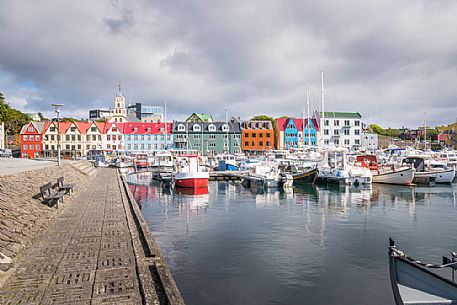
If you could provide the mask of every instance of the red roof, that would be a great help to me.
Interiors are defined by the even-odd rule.
[[[303,131],[303,122],[305,122],[305,129],[309,119],[305,118],[306,119],[298,118],[279,118],[277,119],[276,120],[276,124],[279,131],[284,131],[289,121],[289,120],[293,120],[298,130],[299,131]],[[313,124],[315,129],[318,130],[319,130],[316,119],[313,118],[312,121]]]
[[[168,134],[172,134],[172,123],[153,123],[140,122],[136,123],[123,123],[123,133],[126,134],[164,134],[166,129]],[[162,127],[163,131],[160,130]]]

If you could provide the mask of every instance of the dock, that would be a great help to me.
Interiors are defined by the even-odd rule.
[[[184,301],[142,215],[123,177],[115,169],[99,169],[96,175],[86,189],[81,191],[64,209],[55,219],[53,223],[43,235],[33,243],[25,257],[0,290],[0,304],[57,304],[61,305],[102,304],[160,304],[185,305]]]
[[[209,180],[212,181],[239,181],[246,177],[247,176],[249,172],[247,171],[212,171],[214,172],[210,172],[210,176]]]

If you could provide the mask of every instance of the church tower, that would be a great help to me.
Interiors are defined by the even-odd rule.
[[[125,98],[122,93],[121,88],[121,84],[119,81],[119,87],[118,92],[115,97],[114,100],[114,108],[112,118],[108,121],[112,122],[121,123],[128,122],[127,116],[127,112],[125,104],[126,104],[125,99]]]

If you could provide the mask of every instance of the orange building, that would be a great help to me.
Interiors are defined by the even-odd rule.
[[[274,131],[273,127],[272,122],[268,121],[247,121],[242,123],[242,137],[241,135],[242,143],[242,150],[246,152],[259,152],[274,149]]]

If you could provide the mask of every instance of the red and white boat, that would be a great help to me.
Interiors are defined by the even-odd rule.
[[[134,164],[136,168],[145,168],[149,166],[148,157],[148,155],[147,154],[139,153],[134,156]]]
[[[202,171],[199,164],[198,155],[181,155],[176,157],[177,161],[177,172],[175,175],[175,187],[192,188],[208,188],[209,173]]]
[[[394,166],[382,165],[384,166],[379,165],[377,161],[377,157],[373,155],[364,155],[362,156],[357,156],[356,161],[356,165],[364,167],[369,168],[372,174],[372,182],[375,183],[396,184],[401,185],[411,185],[414,179],[415,171],[411,166],[405,166],[398,168]]]

